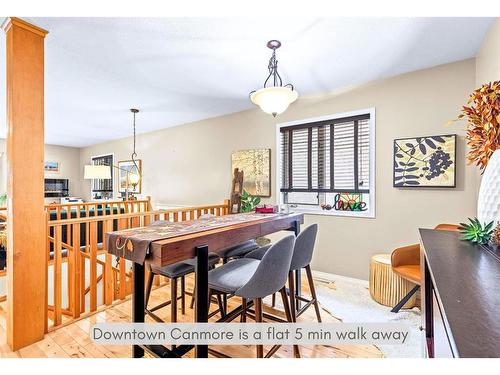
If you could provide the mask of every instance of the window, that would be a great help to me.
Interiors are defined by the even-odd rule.
[[[92,179],[91,184],[91,194],[93,199],[107,198],[111,198],[113,195],[113,178],[109,179]],[[91,165],[109,165],[111,172],[111,176],[113,176],[113,157],[112,153],[107,155],[96,156],[91,158]]]
[[[374,143],[375,128],[374,109],[293,122],[278,125],[278,143],[279,187],[280,203],[289,204],[305,212],[339,215],[374,217]]]

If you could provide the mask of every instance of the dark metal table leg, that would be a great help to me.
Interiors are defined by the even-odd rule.
[[[196,255],[197,259],[196,266],[196,322],[203,323],[208,322],[208,310],[209,306],[208,293],[208,246],[198,246],[196,249]],[[196,358],[208,358],[208,345],[196,345]]]
[[[145,311],[144,312],[145,276],[145,266],[134,262],[133,267],[133,283],[132,306],[133,304],[132,319],[133,323],[144,323]],[[133,345],[132,350],[133,354],[133,358],[140,358],[144,356],[144,349],[138,345]]]
[[[301,269],[299,269],[295,271],[295,292],[296,296],[301,296]],[[296,237],[300,232],[300,222],[296,221],[294,225],[294,231]],[[296,306],[291,306],[291,308],[295,308],[297,312],[300,310],[302,304],[300,300],[301,299],[296,298]]]

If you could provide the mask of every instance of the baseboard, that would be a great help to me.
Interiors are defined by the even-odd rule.
[[[368,287],[368,282],[369,281],[360,279],[348,277],[319,271],[314,271],[313,269],[313,277],[319,281],[330,282],[334,282],[337,280],[343,280],[351,282],[356,283],[363,286]]]

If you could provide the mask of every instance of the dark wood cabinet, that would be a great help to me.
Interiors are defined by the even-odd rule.
[[[428,357],[444,357],[467,358],[500,357],[500,322],[498,318],[500,313],[500,253],[486,246],[481,246],[460,240],[460,233],[456,232],[420,229],[421,245],[421,263],[423,279],[422,286],[422,327]]]

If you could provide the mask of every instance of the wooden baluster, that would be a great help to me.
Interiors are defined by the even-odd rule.
[[[181,213],[181,219],[182,221],[186,221],[187,219],[186,220],[187,214],[187,212],[183,210]]]
[[[61,240],[62,236],[62,229],[60,225],[56,225],[54,228],[54,239],[53,256],[54,260],[53,264],[54,286],[54,317],[53,321],[55,326],[59,326],[62,322],[62,305],[61,307],[62,299],[62,250],[61,248],[62,244]]]
[[[86,308],[86,258],[80,252],[80,302],[81,300],[80,307],[80,313],[84,313]],[[87,255],[89,252],[89,229],[87,223],[84,223],[85,233],[84,242],[82,245],[80,242],[80,247]],[[79,230],[81,230],[82,225],[80,222],[79,226]],[[83,206],[82,209],[86,209]],[[81,232],[80,237],[81,239]]]
[[[232,210],[231,203],[232,202],[228,199],[225,199],[224,202],[224,215],[230,214]]]
[[[179,215],[177,211],[173,213],[173,220],[174,222],[178,222],[179,220]]]
[[[81,300],[81,289],[82,291],[81,282],[81,262],[85,260],[81,258],[80,245],[80,225],[80,223],[72,224],[73,241],[72,246],[73,247],[72,256],[74,266],[74,270],[73,274],[68,273],[68,278],[72,279],[73,292],[72,293],[74,301],[73,302],[73,317],[77,319],[80,315],[82,306],[86,302]]]
[[[44,329],[46,334],[48,331],[48,269],[50,258],[50,246],[51,242],[49,237],[50,235],[50,210],[47,210],[45,214],[46,216],[46,249],[45,254],[46,258],[45,277],[45,300],[44,321],[45,325]]]
[[[103,249],[106,251],[105,256],[105,264],[103,277],[104,301],[105,305],[111,305],[113,301],[114,294],[113,281],[113,276],[112,255],[107,252],[107,242],[104,237],[106,232],[111,232],[113,229],[113,220],[106,220],[103,224],[103,240]]]
[[[148,226],[151,222],[151,215],[149,214],[147,215],[145,215],[143,221],[144,219],[144,226]]]
[[[92,312],[97,310],[97,246],[98,242],[97,235],[97,221],[93,221],[88,224],[90,235],[90,286],[89,284],[90,292],[90,309]]]
[[[66,231],[66,243],[63,242],[63,245],[66,245],[67,255],[66,253],[67,265],[67,285],[68,305],[68,309],[71,313],[72,317],[74,314],[74,302],[75,298],[74,291],[74,281],[73,276],[75,272],[74,249],[72,243],[72,237],[74,236],[73,229],[73,225],[64,225],[63,227]]]

